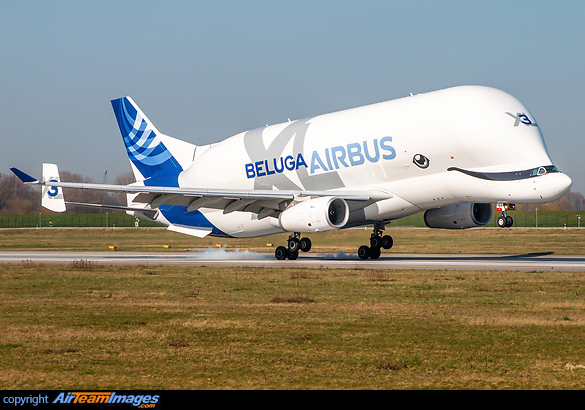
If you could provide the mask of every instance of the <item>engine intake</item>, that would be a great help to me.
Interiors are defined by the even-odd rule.
[[[486,224],[491,220],[492,214],[492,205],[487,203],[468,203],[466,204],[460,204],[439,208],[427,210],[424,215],[425,224],[430,228],[455,229],[462,229],[482,226]]]
[[[282,212],[279,217],[279,225],[285,230],[291,232],[313,232],[334,230],[342,228],[347,222],[349,217],[349,207],[344,199],[335,197],[321,197],[300,202]]]

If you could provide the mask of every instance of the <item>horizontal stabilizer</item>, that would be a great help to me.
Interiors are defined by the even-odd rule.
[[[22,182],[30,184],[35,183],[39,183],[39,181],[35,178],[20,170],[12,166],[11,170]]]

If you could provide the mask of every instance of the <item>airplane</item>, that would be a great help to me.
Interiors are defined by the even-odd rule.
[[[161,133],[129,96],[111,101],[136,181],[128,185],[115,185],[60,182],[57,164],[44,164],[40,181],[17,168],[10,168],[24,183],[42,185],[42,206],[59,213],[67,209],[62,189],[66,187],[127,193],[127,206],[113,206],[105,204],[82,204],[123,210],[132,215],[164,224],[169,230],[201,238],[208,236],[240,238],[289,233],[286,246],[278,246],[274,253],[277,260],[293,260],[311,249],[312,243],[307,234],[369,225],[374,226],[368,243],[359,247],[357,254],[360,259],[379,259],[382,249],[391,249],[394,240],[383,232],[391,221],[424,211],[424,222],[429,228],[462,229],[483,226],[491,220],[495,202],[499,227],[512,227],[513,219],[507,213],[518,204],[551,202],[563,196],[572,184],[571,178],[557,169],[549,157],[539,125],[526,107],[506,92],[485,86],[458,86],[364,106],[245,131],[217,143],[199,146]]]

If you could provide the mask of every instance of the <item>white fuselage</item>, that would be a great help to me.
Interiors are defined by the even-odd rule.
[[[339,190],[378,190],[392,196],[350,214],[348,226],[395,219],[425,210],[461,203],[506,201],[510,203],[536,203],[553,201],[566,193],[571,185],[571,179],[561,172],[548,172],[536,177],[498,180],[479,178],[459,170],[491,175],[524,171],[552,165],[539,127],[527,108],[507,93],[491,88],[476,86],[462,86],[280,124],[241,133],[211,146],[197,148],[194,162],[180,174],[178,182],[180,187],[332,191]],[[220,210],[202,208],[201,213],[215,226],[227,235],[246,237],[284,232],[271,218],[258,220],[257,215],[249,212],[235,212],[227,214]]]

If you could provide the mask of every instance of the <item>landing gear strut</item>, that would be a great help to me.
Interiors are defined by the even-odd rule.
[[[280,246],[276,248],[275,255],[276,259],[280,260],[284,260],[288,258],[290,260],[296,260],[298,257],[299,251],[308,252],[311,248],[312,244],[310,239],[306,237],[300,238],[300,232],[291,232],[288,241],[288,247]]]
[[[507,215],[507,210],[515,210],[515,204],[510,204],[503,201],[499,201],[496,206],[496,211],[501,211],[503,216],[498,217],[497,222],[498,227],[503,228],[512,227],[513,223],[513,218]]]
[[[387,235],[382,236],[383,231],[385,228],[385,223],[374,223],[374,230],[370,238],[370,246],[364,245],[360,246],[358,250],[358,256],[362,259],[378,259],[381,254],[381,248],[390,249],[393,245],[393,240],[391,236]]]

